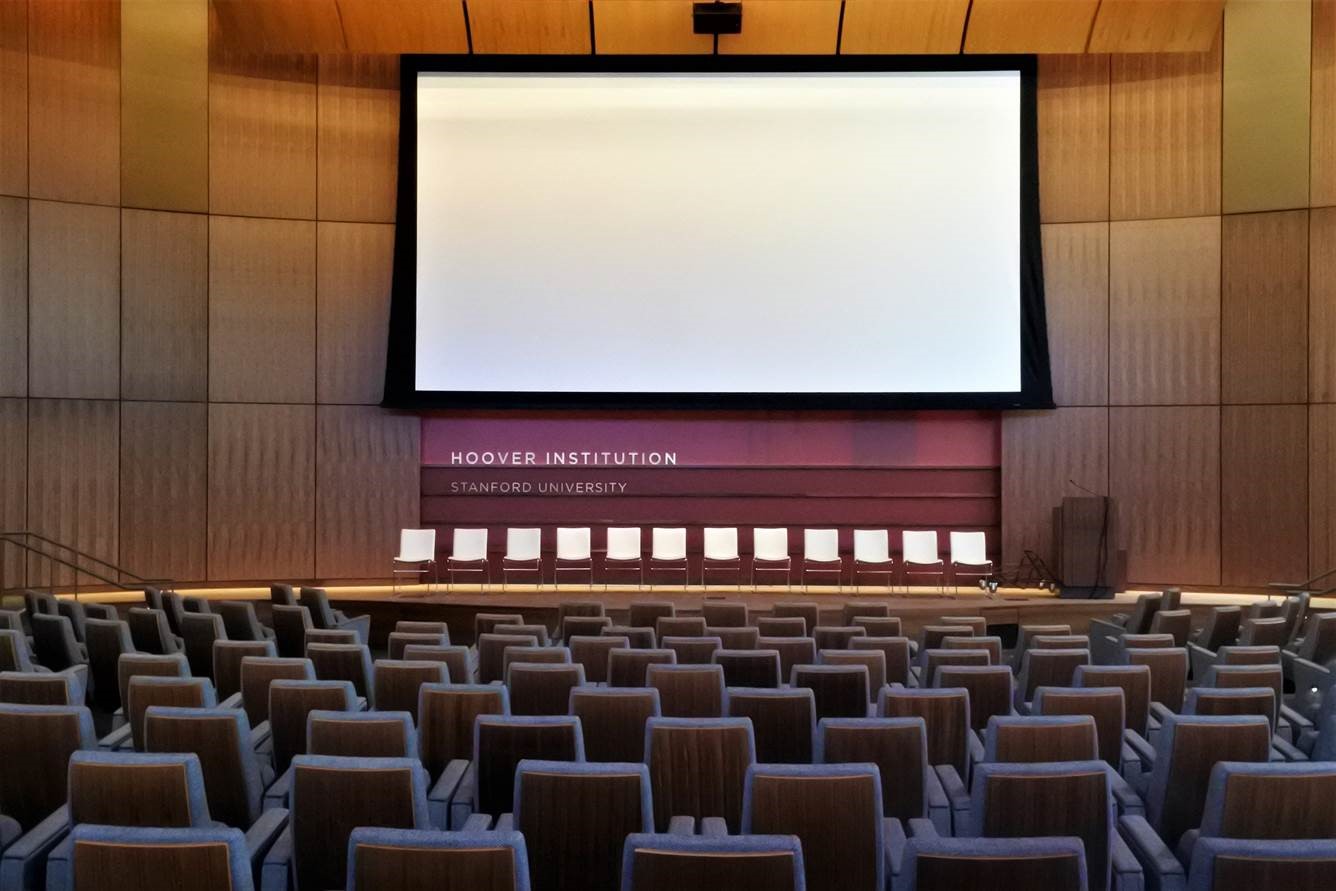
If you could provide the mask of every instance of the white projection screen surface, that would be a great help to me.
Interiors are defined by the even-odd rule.
[[[1022,73],[1017,70],[809,72],[418,72],[415,97],[413,390],[443,394],[1019,394],[1023,375]]]

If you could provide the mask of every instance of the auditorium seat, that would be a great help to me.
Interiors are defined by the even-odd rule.
[[[308,609],[313,627],[317,629],[344,629],[354,631],[360,643],[367,644],[369,640],[371,617],[366,615],[354,617],[349,617],[340,611],[335,610],[330,606],[327,593],[323,588],[302,586],[300,590],[299,603]]]
[[[1089,636],[1082,635],[1066,634],[1068,635],[1036,635],[1031,640],[1031,650],[1074,649],[1089,649]],[[1171,643],[1167,645],[1175,645]]]
[[[843,625],[853,625],[858,624],[857,619],[864,618],[893,618],[890,613],[890,604],[881,601],[855,600],[843,603],[841,615]]]
[[[644,760],[645,747],[645,723],[649,718],[661,716],[658,690],[652,688],[632,689],[581,687],[570,690],[569,714],[580,719],[585,743],[585,757],[588,762],[623,762]]]
[[[1148,737],[1167,713],[1177,713],[1181,710],[1187,684],[1188,660],[1186,649],[1157,647],[1159,648],[1133,648],[1125,651],[1123,657],[1126,664],[1146,666],[1150,670],[1151,686],[1151,701],[1150,712],[1154,723],[1149,726]]]
[[[186,612],[185,601],[179,593],[172,591],[162,591],[162,604],[160,608],[164,614],[171,634],[180,637],[181,621]],[[192,597],[197,612],[208,612],[204,602]]]
[[[670,601],[632,601],[628,608],[628,625],[635,627],[644,627],[655,628],[658,620],[662,618],[672,618],[676,616],[676,606]]]
[[[644,763],[579,763],[526,759],[517,765],[512,826],[523,835],[530,855],[530,880],[534,891],[602,891],[615,888],[621,873],[622,850],[628,834],[652,832],[654,821],[649,770]],[[498,829],[511,829],[503,816]]]
[[[423,685],[431,683],[447,683],[449,679],[447,666],[439,662],[429,661],[387,660],[375,660],[373,668],[374,703],[378,710],[407,712],[416,724],[418,713],[420,690]]]
[[[403,659],[411,661],[439,661],[447,666],[451,683],[462,684],[471,684],[475,682],[476,671],[472,653],[468,647],[462,645],[440,646],[430,646],[411,644],[404,648]]]
[[[560,637],[564,637],[564,623],[567,618],[601,618],[606,617],[606,612],[603,602],[599,600],[568,600],[564,599],[558,605],[557,627]]]
[[[602,632],[612,626],[612,620],[610,616],[596,615],[573,614],[559,620],[559,640],[568,645],[572,637],[596,637],[601,636]],[[497,629],[493,629],[495,633],[500,633]]]
[[[809,601],[782,601],[772,604],[770,618],[783,619],[801,618],[804,622],[804,633],[797,636],[809,636],[815,627],[820,624],[820,607],[818,603]]]
[[[0,629],[0,671],[17,673],[51,675],[68,678],[82,691],[87,691],[89,679],[89,666],[84,663],[75,664],[54,673],[46,666],[33,663],[30,658],[27,641],[21,631],[9,629]],[[82,699],[72,704],[84,704]]]
[[[722,819],[729,834],[737,834],[742,827],[744,789],[747,770],[757,761],[752,724],[747,718],[683,718],[661,717],[647,720],[645,759],[651,777],[655,827],[660,831],[668,831],[672,819],[686,817],[698,824],[709,818]]]
[[[442,832],[419,830],[361,827],[353,830],[349,840],[346,888],[350,891],[429,891],[456,887],[473,891],[530,891],[528,857],[524,836],[517,832],[480,831]]]
[[[481,813],[495,820],[513,808],[515,772],[520,762],[526,759],[553,761],[585,761],[580,719],[570,716],[523,716],[487,714],[478,716],[474,723],[474,759],[465,771],[449,803],[450,827],[459,830],[470,816]]]
[[[886,683],[912,684],[917,681],[911,670],[912,646],[908,638],[897,636],[855,636],[849,642],[848,651],[855,652],[873,650],[881,652],[884,658]]]
[[[40,665],[52,671],[61,671],[87,664],[86,648],[76,640],[69,619],[63,616],[42,613],[30,616],[33,632],[33,649],[36,660]]]
[[[260,623],[256,614],[254,605],[250,601],[230,600],[217,603],[217,611],[222,616],[226,629],[228,639],[238,641],[262,641],[274,639],[274,632]]]
[[[271,658],[277,657],[277,649],[272,641],[249,641],[219,640],[214,642],[212,679],[220,699],[227,699],[241,691],[241,667],[244,660],[252,657]]]
[[[646,685],[659,691],[662,716],[678,718],[720,718],[726,713],[726,686],[722,667],[717,665],[679,664],[651,664],[646,669]]]
[[[1064,635],[1071,634],[1072,628],[1068,625],[1051,624],[1047,625],[1031,625],[1021,624],[1018,629],[1017,644],[1010,657],[1010,663],[1015,669],[1019,669],[1023,661],[1024,656],[1030,647],[1032,638],[1041,635]],[[1095,637],[1092,629],[1090,636]]]
[[[763,637],[758,637],[757,644],[758,649],[768,649],[777,651],[780,655],[781,667],[781,678],[788,679],[794,666],[800,664],[811,664],[816,662],[817,652],[814,639],[810,637],[793,638],[783,637]]]
[[[818,723],[816,763],[869,763],[877,765],[881,782],[882,816],[898,819],[906,826],[911,819],[927,819],[941,832],[949,835],[951,828],[950,804],[938,775],[929,763],[926,724],[921,717],[900,718],[824,719]]]
[[[741,627],[734,627],[726,626],[722,627],[706,626],[706,638],[715,638],[719,640],[721,648],[731,650],[740,650],[755,649],[760,636],[759,629],[751,626]]]
[[[473,762],[475,750],[475,722],[480,715],[508,715],[510,711],[508,691],[501,685],[429,684],[421,689],[419,708],[419,744],[422,763],[435,783],[429,803],[433,825],[445,828],[450,825],[450,802],[465,772]]]
[[[632,834],[625,839],[620,891],[679,891],[683,889],[714,887],[725,889],[763,889],[767,891],[805,891],[804,860],[800,841],[793,835],[698,836],[675,834]]]
[[[1336,840],[1251,840],[1212,838],[1203,840],[1196,848],[1190,870],[1187,888],[1191,891],[1251,891],[1258,888],[1281,888],[1287,891],[1325,891],[1331,887],[1332,875],[1336,867]]]
[[[1246,618],[1243,623],[1243,628],[1238,641],[1240,646],[1271,646],[1282,647],[1288,642],[1285,618],[1278,617],[1254,617]]]
[[[1114,666],[1093,665],[1077,667],[1072,683],[1072,687],[1085,688],[1118,687],[1123,691],[1125,719],[1128,730],[1144,738],[1148,738],[1148,730],[1152,685],[1151,668],[1146,665],[1118,665]]]
[[[183,654],[159,655],[129,651],[121,654],[117,659],[116,676],[116,685],[120,701],[125,704],[128,700],[128,688],[131,679],[136,676],[155,676],[185,678],[191,677],[191,671]]]
[[[519,662],[511,665],[507,673],[506,682],[509,693],[512,714],[525,716],[546,715],[568,715],[571,691],[586,684],[586,668],[579,663],[563,664],[527,663]]]
[[[828,650],[849,649],[851,640],[855,638],[867,636],[866,630],[860,626],[819,626],[813,629],[812,636],[817,650]]]
[[[278,606],[292,607],[298,605],[297,597],[291,584],[275,582],[269,585],[271,607]]]
[[[664,640],[669,637],[704,637],[706,633],[706,620],[699,616],[692,617],[682,616],[664,616],[655,620],[655,630],[660,646],[664,645]]]
[[[131,608],[126,615],[134,644],[137,650],[153,654],[168,655],[180,652],[180,641],[170,629],[166,613],[161,610],[142,608]]]
[[[863,628],[867,636],[876,637],[899,637],[903,635],[902,624],[900,617],[886,616],[853,616],[846,620],[845,624]]]
[[[957,891],[964,888],[1037,889],[1047,891],[1085,891],[1089,888],[1084,843],[1073,837],[1027,838],[959,838],[943,837],[924,832],[907,840],[903,850],[901,872],[893,891]]]
[[[724,601],[704,600],[701,604],[702,616],[705,620],[707,628],[743,628],[748,626],[748,609],[745,603]]]
[[[445,635],[448,644],[449,631],[448,623],[441,621],[397,620],[393,630],[397,632],[415,634]]]
[[[933,679],[932,687],[965,689],[968,698],[970,726],[977,733],[982,733],[991,717],[1017,714],[1014,702],[1015,679],[1010,669],[1007,665],[976,666],[944,666],[937,671]]]
[[[520,663],[537,664],[568,664],[572,662],[571,652],[569,648],[564,646],[537,646],[506,646],[502,653],[502,677],[508,681],[510,666]]]
[[[271,608],[271,621],[273,625],[278,654],[283,657],[293,658],[305,656],[305,651],[307,634],[313,630],[309,609],[295,604],[289,605],[274,604]]]
[[[344,681],[300,680],[274,679],[269,686],[269,724],[272,761],[275,774],[282,775],[289,767],[293,757],[308,752],[308,723],[312,712],[351,711],[358,708],[358,700],[351,683]]]
[[[1173,639],[1173,647],[1186,647],[1189,638],[1191,629],[1191,610],[1168,610],[1161,608],[1154,617],[1149,630],[1150,634],[1170,634]]]
[[[646,687],[648,666],[656,664],[676,664],[677,655],[675,651],[670,649],[643,649],[615,648],[608,653],[608,676],[607,683],[609,687],[622,688]]]
[[[987,635],[987,618],[980,616],[948,615],[939,617],[937,624],[949,626],[956,625],[970,628],[974,637],[982,637]]]
[[[272,683],[279,680],[315,680],[314,667],[310,660],[278,657],[262,657],[250,656],[242,659],[240,674],[241,704],[257,733],[262,733],[267,740],[268,727],[261,731],[261,725],[268,721],[270,689]]]
[[[963,636],[949,635],[942,638],[939,645],[940,649],[951,650],[985,650],[989,653],[990,664],[997,665],[1003,664],[1003,652],[1002,639],[997,636]]]
[[[868,678],[867,689],[869,705],[875,703],[880,690],[887,683],[886,654],[878,649],[864,649],[858,650],[848,649],[846,650],[821,650],[818,655],[818,664],[836,666],[861,666],[866,668]]]
[[[536,638],[538,647],[548,647],[552,644],[546,625],[531,623],[526,624],[512,623],[495,625],[489,633],[504,635],[528,635]],[[433,645],[447,645],[449,640],[435,641]],[[416,641],[420,643],[428,643],[425,641]]]
[[[640,627],[611,625],[603,628],[600,632],[601,636],[624,637],[628,640],[630,648],[641,649],[652,649],[656,647],[657,641],[654,630],[648,627]]]
[[[367,699],[370,707],[375,708],[374,691],[374,669],[369,649],[364,644],[313,644],[307,646],[307,656],[314,666],[317,678],[321,680],[344,680],[352,683],[358,696]]]
[[[1017,710],[1025,713],[1036,689],[1042,686],[1070,686],[1077,667],[1090,664],[1090,651],[1086,649],[1037,649],[1032,647],[1025,655],[1017,676]]]
[[[757,617],[755,625],[759,636],[772,637],[806,637],[808,627],[806,619],[800,616],[777,617],[773,616]]]
[[[1095,722],[1090,715],[1039,716],[1027,715],[997,717],[991,718],[983,736],[984,748],[982,763],[1040,763],[1074,761],[1090,761],[1098,759],[1098,737]]]
[[[626,637],[578,635],[565,639],[571,651],[571,661],[583,667],[585,677],[590,684],[602,684],[608,680],[609,653],[615,649],[630,649],[630,642]]]
[[[54,616],[59,615],[58,599],[52,594],[29,589],[25,589],[22,596],[30,622],[33,616],[44,614]]]
[[[972,637],[977,635],[971,625],[933,623],[925,625],[921,628],[917,643],[920,655],[925,651],[931,649],[940,649],[942,640],[947,637]]]
[[[780,657],[777,650],[740,649],[719,649],[713,653],[713,662],[722,668],[726,687],[778,688],[781,683]]]
[[[1096,725],[1098,742],[1098,757],[1125,776],[1137,776],[1140,772],[1140,760],[1129,742],[1126,721],[1125,693],[1121,687],[1074,687],[1042,687],[1036,690],[1032,713],[1037,716],[1076,715],[1090,716]]]
[[[766,835],[796,835],[802,846],[807,891],[883,891],[889,871],[886,842],[888,835],[904,835],[897,820],[883,818],[880,774],[874,764],[773,765],[755,764],[746,773],[745,809],[742,824],[742,833]]]
[[[214,708],[218,703],[213,685],[207,678],[135,675],[129,678],[126,696],[125,716],[126,724],[102,739],[100,745],[105,749],[120,750],[130,744],[135,752],[145,752],[145,715],[151,706],[168,706],[190,708]]]
[[[43,705],[80,706],[85,704],[85,690],[80,677],[68,672],[40,672],[2,671],[0,675],[0,703]]]
[[[674,652],[678,663],[685,665],[707,665],[712,663],[714,652],[722,648],[722,640],[717,637],[696,636],[690,637],[666,636],[659,639],[660,647]]]
[[[126,827],[84,824],[73,829],[68,857],[52,862],[48,870],[47,888],[51,891],[120,891],[128,886],[145,891],[164,891],[177,888],[226,889],[230,891],[254,891],[252,872],[252,853],[248,837],[239,830],[227,827],[173,828]]]
[[[449,635],[436,633],[409,632],[397,630],[389,634],[387,640],[387,654],[390,659],[404,659],[403,652],[408,645],[437,646],[449,646]]]
[[[783,688],[729,687],[727,691],[728,717],[747,718],[752,722],[757,761],[761,763],[786,763],[807,764],[813,762],[815,743],[816,721],[815,697],[809,688]]]
[[[86,622],[88,618],[111,619],[118,618],[114,606],[99,604],[85,604],[73,598],[57,599],[57,613],[70,621],[72,630],[77,641],[81,644],[85,642]]]
[[[886,687],[881,690],[876,711],[877,717],[921,717],[925,720],[930,763],[936,768],[949,795],[955,790],[964,791],[963,778],[970,776],[970,764],[983,755],[982,744],[971,729],[969,691],[963,688],[906,688]]]
[[[919,686],[936,686],[935,678],[938,671],[944,666],[988,666],[993,664],[990,651],[984,648],[974,649],[951,649],[939,648],[919,650],[919,665],[911,668]]]
[[[1331,681],[1330,663],[1336,656],[1336,612],[1314,614],[1304,637],[1295,651],[1282,650],[1281,655],[1285,673],[1299,690],[1309,690],[1314,688],[1325,690]]]
[[[1213,607],[1208,613],[1206,621],[1192,636],[1188,644],[1192,677],[1201,678],[1209,666],[1215,663],[1217,651],[1222,647],[1234,644],[1238,637],[1242,619],[1242,608],[1237,606]]]
[[[213,678],[214,642],[228,639],[222,615],[213,613],[188,613],[182,617],[182,648],[190,665],[192,674],[197,676]]]
[[[503,625],[509,625],[524,624],[524,617],[518,613],[499,613],[481,612],[474,615],[474,642],[475,648],[479,638],[485,634],[493,633],[496,626]]]
[[[300,754],[319,756],[357,758],[407,758],[420,761],[418,738],[411,716],[406,712],[371,711],[337,708],[332,710],[312,710],[307,714],[306,747]],[[264,794],[265,808],[281,808],[290,804],[293,779],[293,772],[290,767],[270,784]]]

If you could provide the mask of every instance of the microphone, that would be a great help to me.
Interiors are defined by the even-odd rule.
[[[1097,497],[1103,497],[1098,493],[1093,491],[1069,478],[1068,483],[1072,486],[1087,494]]]

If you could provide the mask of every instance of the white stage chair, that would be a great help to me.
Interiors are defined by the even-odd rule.
[[[839,550],[838,529],[804,529],[802,580],[804,590],[807,589],[807,573],[836,573],[837,586],[842,592],[842,572],[843,564]]]
[[[557,548],[554,561],[553,574],[554,586],[558,583],[560,571],[575,572],[588,572],[589,584],[593,586],[593,563],[591,547],[591,531],[589,527],[577,528],[558,527],[557,531]]]
[[[738,531],[736,527],[721,528],[717,527],[708,527],[703,530],[704,538],[702,565],[702,587],[708,587],[708,572],[711,568],[731,570],[737,573],[737,582],[740,587],[741,575],[741,562],[738,550]]]
[[[791,560],[788,549],[788,528],[753,528],[753,554],[751,578],[751,587],[756,588],[756,572],[780,571],[784,573],[786,589],[791,588]]]
[[[893,590],[894,562],[889,550],[889,532],[884,529],[856,529],[853,534],[854,550],[852,572],[852,584],[857,587],[860,573],[883,574],[887,575],[887,588]]]
[[[488,586],[491,582],[488,555],[488,530],[484,528],[471,528],[453,530],[452,550],[447,559],[447,586],[453,586],[455,571],[477,571],[484,574],[484,584]]]
[[[435,550],[436,542],[436,529],[401,529],[399,552],[393,559],[392,567],[393,587],[397,591],[398,579],[401,574],[415,574],[420,578],[430,571],[432,577],[431,581],[439,582]]]
[[[960,575],[971,575],[985,578],[992,575],[994,570],[993,562],[987,557],[985,532],[981,531],[950,531],[949,536],[953,586],[959,587],[957,580]]]
[[[671,528],[653,527],[652,532],[650,563],[650,570],[659,569],[673,571],[682,571],[684,576],[683,587],[689,586],[689,564],[687,555],[686,528]]]
[[[905,530],[902,537],[903,567],[906,589],[908,588],[910,575],[936,575],[939,580],[939,587],[944,588],[945,578],[945,563],[938,555],[938,536],[936,530],[920,531]]]
[[[504,591],[508,578],[508,573],[516,571],[524,572],[531,571],[536,572],[538,579],[538,586],[542,587],[541,528],[507,528],[507,536],[506,551],[502,561],[502,587]]]
[[[638,527],[609,527],[607,531],[606,550],[604,558],[605,580],[605,590],[608,584],[608,575],[611,569],[634,570],[639,572],[638,589],[644,589],[644,568],[642,546],[642,530]],[[682,549],[685,557],[685,548]]]

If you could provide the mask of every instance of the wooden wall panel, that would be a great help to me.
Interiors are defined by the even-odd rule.
[[[315,219],[317,201],[317,62],[315,56],[229,54],[214,50],[210,62],[209,97],[209,197],[211,213],[304,219]]]
[[[180,581],[193,581],[206,579],[206,507],[207,501],[208,407],[202,403],[122,402],[121,406],[120,497],[121,567],[142,577]]]
[[[1196,52],[1208,50],[1217,45],[1224,0],[1102,0],[1091,34],[1089,48],[1091,52],[1142,53]]]
[[[1265,585],[1270,581],[1299,580],[1307,577],[1308,443],[1308,409],[1302,405],[1285,406],[1229,406],[1222,408],[1221,429],[1221,583],[1227,585]]]
[[[32,396],[77,398],[115,398],[119,392],[119,210],[113,207],[35,201],[29,202],[30,283],[30,392]]]
[[[1309,399],[1314,402],[1336,402],[1336,208],[1314,208],[1310,214],[1309,287]]]
[[[314,570],[315,443],[315,407],[310,405],[215,405],[209,405],[208,496],[208,578],[222,580],[310,579]]]
[[[390,225],[323,223],[319,225],[317,293],[317,401],[324,403],[378,403],[382,397],[387,343],[394,240],[394,229]]]
[[[321,578],[383,578],[389,575],[390,559],[397,551],[399,529],[419,526],[420,423],[418,416],[392,414],[375,407],[347,406],[319,406],[316,436],[318,489],[316,507],[316,577]]]
[[[119,541],[118,476],[119,402],[102,400],[36,399],[29,400],[28,485],[28,529],[113,563],[118,560]],[[52,571],[47,561],[32,556],[29,561],[29,583],[45,584],[52,578],[64,585],[74,580],[71,570]]]
[[[1112,56],[1111,83],[1110,207],[1112,220],[1197,216],[1219,213],[1221,164],[1221,52],[1205,54],[1169,54],[1119,55]]]
[[[1217,216],[1186,219],[1112,223],[1110,241],[1110,328],[1109,347],[1110,403],[1115,404],[1174,404],[1219,402],[1220,387],[1220,220]]]
[[[1109,421],[1110,494],[1118,499],[1123,541],[1128,549],[1128,578],[1131,583],[1154,584],[1172,581],[1187,584],[1220,584],[1220,410],[1219,406],[1111,407]]]
[[[473,53],[544,53],[577,54],[591,52],[591,34],[588,0],[471,0],[467,6]]]
[[[122,333],[121,388],[124,399],[204,401],[207,397],[208,349],[208,218],[202,215],[126,209],[122,214],[121,275],[121,329]]]
[[[1231,215],[1222,218],[1222,401],[1228,403],[1301,403],[1307,400],[1308,374],[1308,210]]]
[[[736,35],[720,35],[718,51],[722,54],[833,54],[839,42],[841,6],[840,0],[755,0],[745,6],[743,33]]]
[[[1336,567],[1336,404],[1309,405],[1309,574],[1314,575]]]
[[[966,53],[1083,53],[1100,0],[1066,0],[1062,3],[1051,0],[972,0],[964,46]]]
[[[1058,405],[1100,405],[1108,402],[1109,290],[1109,223],[1104,223],[1045,224],[1043,231],[1044,277],[1054,399]]]
[[[960,51],[970,0],[846,0],[841,41],[841,53],[852,54],[887,53],[914,53],[953,54]]]
[[[27,0],[0,0],[0,194],[22,196],[28,195],[28,58],[27,53],[28,33]]]
[[[694,0],[593,0],[595,47],[598,54],[664,54],[712,53],[713,39],[708,35],[693,34],[692,13]]]
[[[1052,567],[1054,554],[1052,535],[1051,509],[1060,504],[1063,496],[1077,492],[1067,481],[1072,480],[1095,492],[1106,492],[1108,484],[1108,409],[1104,407],[1078,407],[1045,412],[1006,412],[1002,418],[1002,549],[1004,565],[1009,569],[1020,560],[1025,549],[1035,550]]]
[[[121,0],[121,202],[127,206],[202,212],[208,211],[208,0]]]
[[[20,198],[0,197],[0,396],[27,396],[28,384],[28,201]]]
[[[76,2],[32,2],[29,7],[29,188],[32,197],[101,204],[117,204],[120,197],[120,5],[114,0],[80,0]]]
[[[1311,169],[1310,204],[1315,207],[1336,205],[1336,0],[1313,0],[1311,58]]]
[[[270,54],[300,52],[339,52],[346,49],[338,0],[212,0],[212,8],[217,21],[216,42],[228,48],[244,47],[249,50]]]
[[[318,186],[318,218],[324,220],[393,222],[395,218],[399,96],[398,83],[399,69],[397,56],[338,55],[321,57],[319,65]]]
[[[316,226],[313,222],[212,217],[210,227],[209,282],[209,399],[222,402],[314,402]]]
[[[1054,55],[1040,57],[1038,80],[1038,135],[1041,219],[1045,222],[1062,222],[1106,220],[1109,216],[1109,57],[1102,55]]]
[[[28,400],[16,398],[0,398],[0,528],[4,531],[18,531],[27,527],[27,422]],[[23,586],[26,574],[26,561],[23,552],[15,546],[0,543],[0,563],[4,563],[0,576],[0,589]]]
[[[463,3],[450,0],[338,0],[339,13],[347,50],[353,53],[467,53],[469,49]]]

